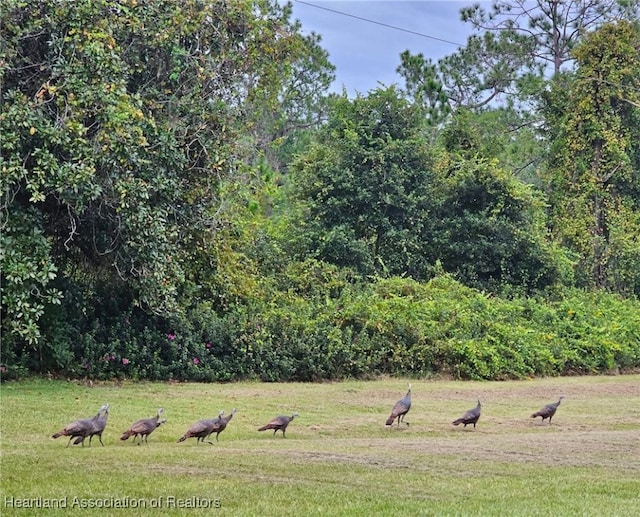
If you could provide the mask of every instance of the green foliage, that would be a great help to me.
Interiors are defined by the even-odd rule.
[[[3,348],[8,351],[18,344],[25,342],[32,346],[38,343],[41,336],[39,322],[47,305],[59,304],[63,294],[52,286],[52,281],[57,277],[57,268],[50,260],[50,243],[44,235],[36,212],[31,212],[13,214],[5,219],[5,223],[0,236],[0,265],[2,273],[0,284],[0,291],[2,299],[2,314],[3,326],[8,332],[3,332]]]
[[[638,302],[603,293],[567,291],[561,296],[500,298],[466,287],[446,275],[437,277],[426,283],[395,277],[357,286],[348,282],[335,267],[313,261],[293,264],[281,275],[279,291],[252,293],[250,303],[233,306],[224,316],[215,316],[210,303],[203,302],[187,310],[183,316],[168,319],[143,313],[116,290],[96,294],[95,311],[82,314],[74,324],[61,325],[62,318],[55,319],[46,336],[53,340],[45,349],[42,365],[25,363],[22,357],[13,358],[3,378],[19,377],[25,367],[96,379],[125,378],[167,380],[231,381],[243,379],[270,381],[313,381],[391,375],[422,377],[444,375],[465,379],[508,379],[637,369],[640,365],[640,312]],[[111,303],[98,303],[101,297]],[[63,305],[61,311],[73,310]]]
[[[101,379],[311,381],[382,375],[447,375],[467,379],[502,379],[640,368],[638,302],[640,272],[638,40],[637,28],[623,22],[591,32],[575,50],[576,74],[557,74],[545,98],[546,132],[540,139],[531,125],[540,113],[519,111],[521,103],[543,89],[533,46],[546,43],[522,34],[519,27],[471,38],[469,46],[436,64],[404,52],[401,69],[408,90],[377,89],[365,97],[324,96],[334,72],[317,34],[302,35],[299,23],[290,21],[291,6],[267,0],[241,2],[80,0],[76,2],[7,0],[1,13],[0,76],[3,86],[0,119],[0,253],[2,301],[2,379],[17,378],[35,372]],[[596,267],[608,286],[627,297],[571,290],[574,275],[583,286]],[[552,143],[547,200],[536,190],[538,164],[548,142]],[[547,208],[558,244],[550,243],[544,217]],[[511,93],[499,110],[485,107],[506,92]],[[540,30],[549,20],[536,18],[532,30]]]
[[[424,272],[419,236],[428,214],[428,194],[431,163],[426,142],[422,136],[424,125],[421,110],[403,100],[395,88],[375,90],[368,96],[352,100],[342,97],[335,100],[327,125],[321,130],[316,143],[297,161],[291,171],[298,195],[307,204],[309,229],[316,234],[313,249],[318,258],[331,261],[341,267],[352,267],[362,274],[408,274],[418,277]]]
[[[291,154],[291,149],[302,134],[319,125],[326,109],[326,93],[335,77],[335,67],[328,61],[328,52],[321,47],[321,37],[315,33],[304,34],[299,21],[291,21],[292,7],[290,3],[259,0],[253,2],[255,13],[251,14],[251,2],[244,2],[246,33],[243,38],[248,50],[245,84],[236,84],[234,95],[239,95],[249,84],[250,90],[242,102],[244,122],[236,151],[241,150],[242,158],[253,165],[260,160],[264,160],[276,171],[286,170]]]
[[[354,363],[349,373],[373,372],[393,374],[408,373],[419,376],[443,372],[460,378],[481,379],[522,378],[535,375],[551,375],[604,372],[616,368],[635,368],[638,363],[640,348],[640,314],[637,303],[604,294],[591,295],[579,292],[571,293],[555,301],[539,297],[507,299],[493,298],[463,286],[447,277],[438,277],[425,284],[399,279],[383,280],[341,308],[339,322],[345,338],[350,337]]]
[[[500,168],[496,162],[474,157],[474,144],[466,132],[449,131],[451,152],[470,158],[458,159],[447,157],[439,163],[432,210],[433,224],[430,232],[424,235],[425,241],[430,243],[429,250],[432,263],[440,261],[445,271],[452,272],[466,285],[497,291],[510,285],[533,291],[555,284],[566,279],[569,264],[561,251],[549,244],[544,225],[544,214],[542,200],[533,189]]]
[[[548,176],[551,210],[551,226],[555,236],[565,245],[581,257],[576,265],[581,284],[623,292],[638,292],[637,279],[619,283],[618,279],[636,277],[635,273],[621,268],[628,266],[637,271],[640,228],[637,224],[640,194],[640,179],[634,157],[638,152],[640,137],[638,122],[640,115],[640,57],[637,50],[640,40],[638,29],[626,21],[606,25],[586,37],[584,43],[574,51],[579,66],[573,81],[561,76],[547,98],[548,120],[556,135],[551,154]]]
[[[344,99],[338,100],[326,127],[307,153],[303,154],[292,170],[299,198],[308,206],[307,229],[315,238],[311,250],[317,257],[343,267],[352,268],[362,275],[405,275],[425,280],[437,261],[467,284],[497,290],[512,284],[528,290],[540,289],[564,279],[569,268],[562,251],[549,244],[544,224],[543,200],[528,187],[498,166],[497,160],[482,157],[507,154],[505,143],[477,136],[476,124],[488,124],[493,118],[458,113],[443,131],[445,153],[440,153],[438,163],[434,163],[435,151],[427,151],[420,110],[398,98],[394,88],[351,101]]]
[[[443,122],[451,111],[448,97],[438,73],[438,67],[429,59],[425,58],[423,54],[411,55],[410,51],[406,50],[400,54],[401,64],[395,71],[405,79],[405,90],[409,97],[424,108],[429,124],[434,126]]]
[[[466,46],[439,61],[440,74],[451,103],[457,107],[474,110],[487,106],[493,101],[505,100],[509,104],[514,104],[514,100],[519,93],[519,86],[541,75],[541,69],[536,63],[534,57],[534,40],[529,36],[525,36],[512,31],[500,31],[496,33],[487,31],[479,35],[469,36]]]
[[[536,185],[540,184],[538,168],[544,160],[545,144],[535,127],[534,114],[529,112],[521,113],[511,108],[497,108],[476,112],[459,108],[438,134],[437,143],[442,145],[450,154],[472,159],[479,157],[490,160],[497,160],[501,168],[508,171],[526,183]]]
[[[421,54],[412,55],[408,50],[401,54],[401,64],[396,71],[405,79],[405,90],[408,96],[426,108],[434,124],[443,121],[449,113],[454,113],[459,109],[476,111],[488,106],[493,102],[500,101],[509,106],[516,105],[515,99],[520,95],[524,101],[530,93],[532,83],[538,84],[543,71],[536,63],[534,55],[535,38],[519,34],[515,31],[506,30],[495,33],[489,31],[469,37],[466,45],[456,52],[444,57],[435,65]]]
[[[572,51],[580,41],[584,34],[599,27],[602,23],[620,18],[632,19],[638,15],[637,9],[617,0],[607,0],[595,2],[548,2],[537,0],[528,4],[515,0],[499,0],[492,3],[489,11],[479,3],[461,9],[461,17],[463,21],[471,23],[475,29],[503,35],[518,35],[529,44],[524,47],[533,59],[552,69],[554,74],[558,74],[565,65],[573,60]],[[519,53],[523,50],[516,48],[512,49]]]
[[[2,80],[0,222],[8,251],[2,255],[3,333],[11,333],[13,346],[38,342],[52,348],[36,360],[41,366],[48,365],[48,356],[60,357],[59,367],[67,366],[56,340],[40,339],[39,320],[61,296],[46,285],[59,274],[61,285],[79,301],[93,298],[81,289],[101,289],[101,283],[122,286],[132,303],[126,310],[137,308],[166,317],[183,313],[192,300],[180,301],[181,296],[198,296],[210,284],[208,268],[203,271],[197,266],[210,265],[209,255],[216,247],[216,231],[223,225],[229,209],[225,195],[250,179],[240,161],[252,161],[262,147],[289,134],[294,126],[310,122],[331,79],[331,68],[316,36],[302,36],[299,24],[290,22],[291,8],[270,1],[234,2],[166,1],[11,1],[3,3],[0,54]],[[262,144],[245,148],[241,137],[259,122]],[[279,118],[274,123],[264,116],[275,112]]]

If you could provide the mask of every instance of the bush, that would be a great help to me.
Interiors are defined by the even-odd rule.
[[[214,382],[254,379],[264,381],[317,381],[350,377],[365,378],[381,375],[424,376],[445,375],[463,379],[513,379],[544,375],[589,374],[640,368],[640,312],[638,302],[609,294],[567,290],[561,295],[504,299],[466,287],[444,274],[426,283],[400,278],[379,279],[366,285],[336,285],[332,275],[320,276],[330,289],[305,284],[303,288],[269,291],[268,301],[239,304],[225,314],[217,314],[210,302],[201,302],[172,319],[149,315],[115,293],[96,293],[110,302],[94,305],[100,308],[71,320],[62,319],[66,306],[48,328],[47,340],[39,348],[18,346],[9,339],[3,345],[3,379],[21,377],[29,370],[100,379],[120,378]]]

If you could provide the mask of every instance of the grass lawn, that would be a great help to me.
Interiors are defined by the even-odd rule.
[[[556,516],[636,516],[640,508],[640,375],[613,376],[552,378],[507,382],[413,381],[413,406],[406,418],[410,426],[388,428],[383,425],[394,403],[406,393],[406,380],[352,381],[321,384],[266,384],[247,382],[233,384],[111,383],[88,385],[74,382],[33,380],[1,385],[1,473],[0,515],[104,515],[371,516],[383,515]],[[68,438],[51,439],[51,435],[75,419],[90,417],[105,403],[111,404],[108,424],[103,436],[104,448],[94,438],[92,447],[66,446]],[[217,443],[196,445],[196,438],[175,443],[192,422],[239,409]],[[150,435],[148,446],[119,441],[121,433],[137,419],[154,416],[158,407],[164,407],[168,422]],[[287,428],[287,439],[256,429],[277,414],[301,413]],[[450,422],[475,405],[479,397],[484,406],[477,429],[452,426]],[[529,418],[530,414],[561,395],[565,397],[551,425]],[[16,508],[24,504],[66,506],[58,509]]]

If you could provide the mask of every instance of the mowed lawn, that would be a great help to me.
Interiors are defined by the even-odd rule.
[[[412,381],[414,401],[405,426],[384,427],[392,405],[406,393],[408,380],[396,379],[315,384],[267,384],[248,382],[230,384],[162,383],[97,383],[33,380],[1,385],[1,476],[0,515],[100,515],[375,516],[379,515],[560,516],[636,516],[640,508],[640,375],[551,378],[505,382]],[[103,447],[94,438],[92,447],[66,446],[68,438],[51,439],[51,435],[75,419],[93,416],[105,402],[111,406]],[[195,439],[175,443],[192,422],[238,408],[218,443],[197,445]],[[121,433],[136,419],[154,416],[160,406],[168,422],[150,435],[148,446],[120,440]],[[286,438],[256,429],[278,414],[300,413],[289,426]],[[451,422],[479,400],[484,404],[477,429],[451,426]],[[550,425],[528,417],[544,404],[556,401],[561,394],[565,397]]]

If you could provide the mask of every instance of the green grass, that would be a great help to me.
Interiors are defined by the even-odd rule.
[[[508,382],[413,381],[413,407],[407,418],[411,425],[400,429],[383,426],[393,403],[407,392],[405,380],[355,381],[328,384],[193,384],[137,383],[85,385],[72,382],[36,380],[1,385],[1,515],[65,515],[79,512],[74,503],[130,504],[127,509],[86,508],[80,515],[281,515],[285,516],[462,515],[485,516],[638,515],[640,486],[640,375],[623,376],[555,378]],[[66,446],[67,438],[51,439],[52,434],[74,419],[93,415],[104,402],[112,405],[102,448],[94,439],[93,447]],[[195,439],[175,443],[192,422],[236,407],[238,411],[216,445],[196,445]],[[149,437],[149,446],[119,441],[120,433],[137,419],[155,415],[157,407],[164,407],[168,422]],[[290,425],[285,439],[255,430],[273,416],[299,411],[300,415]],[[484,409],[476,431],[453,427],[451,422],[480,398]],[[530,413],[561,395],[565,397],[551,426],[529,419]],[[43,503],[66,498],[67,509],[16,509],[6,505],[11,501],[39,498]],[[192,510],[168,506],[171,498],[182,503],[219,504],[220,508]],[[131,501],[140,499],[147,508],[131,508]],[[150,506],[161,500],[162,511]]]

